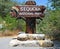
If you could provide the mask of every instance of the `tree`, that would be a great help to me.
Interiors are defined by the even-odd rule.
[[[0,0],[0,16],[3,17],[7,15],[5,14],[9,14],[7,13],[11,10],[10,9],[12,6],[17,4],[18,3],[11,1],[13,0]]]
[[[24,31],[23,28],[25,29],[25,24],[23,20],[17,20],[16,18],[12,18],[10,14],[9,15],[11,8],[12,7],[18,5],[24,5],[24,3],[21,3],[16,0],[0,0],[0,23],[3,22],[1,23],[5,25],[4,26],[3,30],[9,29],[10,30],[16,29],[20,29]],[[4,21],[5,23],[6,24],[3,23]],[[24,0],[24,2],[25,2],[25,1]],[[18,24],[18,25],[17,26],[17,24]]]
[[[55,8],[56,9],[60,9],[60,0],[47,0],[51,3],[51,7]]]

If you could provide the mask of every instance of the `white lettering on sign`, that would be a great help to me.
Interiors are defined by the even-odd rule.
[[[41,9],[37,7],[20,7],[20,11],[40,11]]]
[[[19,12],[19,15],[25,16],[30,15],[28,16],[37,15],[38,16],[42,14],[43,13],[36,12],[32,13],[34,12]]]
[[[25,12],[20,12],[19,15],[33,15],[33,13],[27,12],[29,13]]]

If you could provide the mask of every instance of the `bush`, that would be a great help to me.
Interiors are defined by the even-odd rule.
[[[37,24],[37,28],[38,32],[41,32],[46,34],[55,38],[59,38],[60,36],[59,37],[60,33],[60,30],[59,32],[60,28],[60,11],[52,11],[54,10],[48,12],[49,14],[47,16],[47,13],[45,17],[42,22],[41,20],[39,24]],[[57,31],[57,32],[56,33],[56,31]]]

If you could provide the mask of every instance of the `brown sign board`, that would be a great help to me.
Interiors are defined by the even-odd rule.
[[[19,16],[16,17],[20,17],[23,16],[26,17],[39,17],[45,15],[43,13],[45,9],[45,7],[43,6],[29,5],[21,5],[23,6],[19,5],[21,6],[16,6],[12,8],[14,9],[18,12]]]

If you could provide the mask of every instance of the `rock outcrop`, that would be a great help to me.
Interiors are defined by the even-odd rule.
[[[46,39],[45,36],[45,34],[28,34],[22,33],[24,34],[19,34],[16,38],[12,38],[14,39],[10,41],[9,45],[11,46],[15,46],[26,47],[53,47],[54,46],[53,41],[49,40],[51,39]]]

